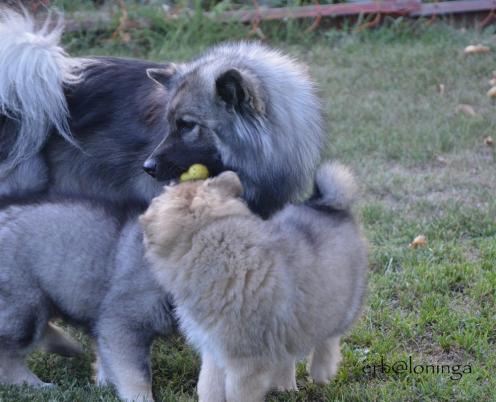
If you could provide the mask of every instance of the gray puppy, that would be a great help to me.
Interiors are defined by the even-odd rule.
[[[296,389],[294,370],[296,360],[309,355],[309,373],[316,382],[327,383],[336,372],[340,359],[339,340],[359,314],[366,285],[367,253],[366,243],[350,209],[356,188],[348,169],[336,164],[325,164],[317,173],[315,195],[305,204],[288,206],[268,220],[263,220],[251,213],[241,198],[242,186],[236,174],[229,171],[209,180],[170,187],[160,196],[156,198],[141,219],[144,229],[147,255],[160,284],[173,294],[181,327],[191,341],[201,352],[202,362],[198,391],[201,402],[261,402],[270,388]]]
[[[157,284],[143,257],[142,233],[136,219],[138,210],[117,215],[122,209],[112,205],[99,204],[92,201],[68,201],[36,203],[9,207],[0,212],[0,383],[43,385],[40,379],[25,366],[25,358],[37,344],[58,343],[64,346],[65,340],[48,321],[59,316],[84,329],[97,340],[98,356],[97,383],[102,384],[109,383],[116,386],[119,396],[125,400],[152,400],[149,350],[152,342],[157,336],[169,334],[175,326],[170,299]]]

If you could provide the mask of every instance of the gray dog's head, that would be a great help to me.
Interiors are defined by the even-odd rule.
[[[313,85],[304,68],[286,56],[257,43],[237,43],[222,45],[214,48],[192,62],[176,67],[175,79],[167,112],[171,132],[157,148],[148,161],[160,165],[162,170],[170,171],[172,176],[187,169],[192,163],[203,163],[214,175],[226,170],[233,170],[239,175],[245,189],[244,196],[253,210],[265,217],[301,195],[309,186],[325,142],[320,103]],[[151,77],[160,82],[166,73],[150,72]]]

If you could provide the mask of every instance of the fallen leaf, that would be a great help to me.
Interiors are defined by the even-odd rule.
[[[457,106],[456,111],[458,113],[462,113],[468,116],[477,116],[477,114],[472,106],[467,104],[461,104]]]
[[[447,165],[448,162],[447,162],[446,158],[443,157],[439,155],[437,155],[436,158],[435,158],[438,163],[442,165]]]
[[[470,45],[465,48],[464,51],[465,54],[481,54],[490,52],[490,48],[481,44],[476,44],[478,45]]]
[[[488,136],[484,137],[484,144],[488,146],[492,146],[494,144],[493,139],[491,136]]]
[[[423,235],[419,235],[410,243],[409,247],[415,249],[419,247],[423,247],[427,245],[427,241],[425,236]]]
[[[496,97],[496,86],[494,86],[487,92],[487,96],[490,98],[492,98]]]

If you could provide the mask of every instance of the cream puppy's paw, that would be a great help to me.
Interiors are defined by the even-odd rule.
[[[274,388],[278,391],[298,391],[296,380],[296,376],[295,367],[296,361],[286,365],[278,369],[274,370],[273,376],[273,380]]]
[[[207,353],[202,353],[202,363],[197,388],[199,398],[199,402],[225,402],[225,373],[223,369],[218,366],[213,357],[213,356]]]
[[[320,384],[326,384],[336,375],[341,359],[341,353],[339,345],[339,337],[330,338],[318,346],[314,348],[309,358],[308,365],[307,367],[310,375],[314,382]]]
[[[315,383],[320,384],[325,384],[329,383],[332,378],[336,375],[338,368],[339,362],[334,362],[329,365],[325,365],[313,364],[310,368],[309,373],[310,371],[310,376]]]

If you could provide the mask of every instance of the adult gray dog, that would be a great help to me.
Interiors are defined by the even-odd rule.
[[[90,195],[121,202],[140,201],[146,204],[161,191],[161,182],[175,179],[193,163],[203,163],[215,175],[225,170],[234,170],[240,177],[251,209],[263,216],[268,216],[307,191],[325,143],[321,107],[313,84],[304,67],[292,59],[259,43],[236,43],[221,45],[184,64],[161,63],[115,58],[72,58],[60,47],[61,23],[49,30],[49,22],[39,29],[30,17],[10,10],[0,12],[0,196],[25,197],[29,192],[46,191],[75,195]]]

